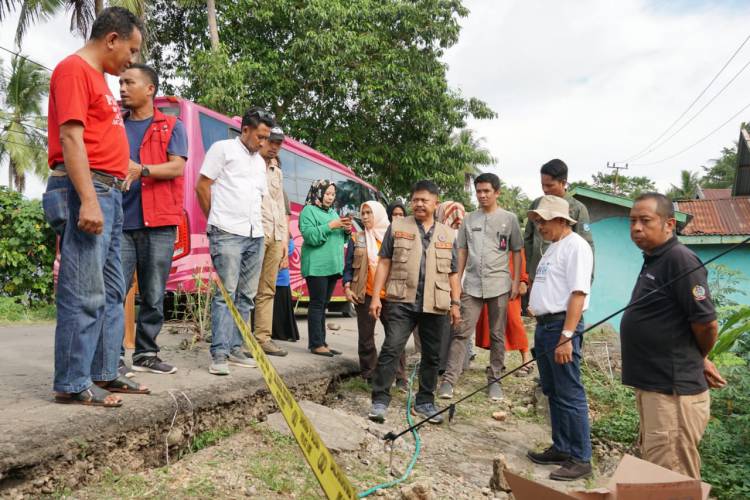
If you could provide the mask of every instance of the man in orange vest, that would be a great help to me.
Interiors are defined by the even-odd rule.
[[[136,330],[136,342],[132,367],[133,371],[167,374],[175,373],[177,368],[161,360],[156,340],[164,321],[163,302],[166,285],[171,266],[177,227],[183,216],[183,174],[188,150],[187,137],[182,122],[173,116],[162,113],[154,104],[154,97],[158,91],[159,81],[157,73],[148,65],[133,64],[120,77],[120,92],[123,106],[127,109],[124,122],[128,140],[131,160],[126,185],[128,189],[123,196],[123,219],[122,264],[126,287],[130,286],[137,270],[138,288],[141,297]],[[122,349],[119,367],[121,374],[128,372]]]

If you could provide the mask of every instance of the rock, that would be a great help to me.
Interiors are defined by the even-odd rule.
[[[304,400],[299,403],[303,411],[312,423],[326,446],[333,451],[356,451],[360,449],[360,445],[366,438],[367,424],[363,418],[335,410],[310,401]],[[267,423],[272,429],[287,435],[292,435],[281,413],[278,412],[268,416]]]
[[[328,329],[333,331],[337,331],[341,329],[341,325],[337,323],[331,322],[330,321],[327,325]]]
[[[489,486],[492,490],[497,491],[510,492],[511,488],[505,477],[504,472],[508,467],[504,455],[501,454],[493,460],[493,472],[490,481]]]
[[[432,500],[435,498],[428,484],[414,483],[413,485],[402,487],[400,491],[401,495],[400,500]]]
[[[173,428],[169,433],[167,437],[167,442],[169,446],[174,446],[182,444],[186,440],[181,428]]]
[[[244,492],[245,496],[256,496],[257,494],[257,490],[256,486],[252,485],[250,486],[245,488]]]
[[[483,495],[488,496],[492,495],[491,494],[491,489],[487,487],[483,487],[481,491]]]
[[[492,418],[498,421],[505,421],[507,417],[507,412],[503,411],[492,412]]]

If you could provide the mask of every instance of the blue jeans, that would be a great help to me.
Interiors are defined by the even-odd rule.
[[[564,321],[553,321],[546,324],[537,324],[534,342],[534,354],[537,358],[537,362],[542,390],[549,400],[549,405],[553,444],[556,450],[567,454],[580,461],[589,462],[592,455],[587,400],[580,375],[581,348],[582,338],[577,336],[572,340],[573,348],[573,361],[563,365],[557,364],[554,359],[554,348],[559,343]],[[584,331],[583,321],[576,326],[576,332]],[[553,351],[548,354],[542,355],[547,351]]]
[[[213,226],[208,226],[207,230],[210,254],[214,268],[244,321],[248,321],[250,313],[254,308],[254,300],[257,292],[262,262],[264,237],[245,237],[226,232]],[[223,360],[234,350],[242,347],[244,343],[240,332],[236,325],[222,294],[217,289],[212,302],[212,344],[210,350],[213,360]]]
[[[109,381],[117,378],[117,367],[124,329],[124,304],[125,289],[121,263],[121,238],[123,221],[121,192],[96,181],[92,181],[104,219],[103,232],[98,235],[82,232],[77,226],[80,207],[80,199],[68,177],[50,176],[43,197],[44,216],[60,238],[60,262],[56,294],[57,318],[55,337],[55,368],[53,390],[57,392],[70,393],[80,392],[91,386],[92,381]]]
[[[122,244],[122,265],[126,288],[130,287],[136,269],[140,302],[137,321],[135,350],[133,356],[134,361],[141,357],[154,356],[159,352],[156,340],[164,321],[163,305],[166,283],[170,272],[176,235],[176,225],[123,231]],[[124,347],[120,353],[124,355]]]

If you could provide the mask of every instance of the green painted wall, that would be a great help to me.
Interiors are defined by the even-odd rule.
[[[586,324],[593,324],[626,305],[628,301],[643,261],[641,252],[629,238],[629,220],[625,217],[613,217],[600,220],[591,224],[592,232],[595,244],[595,275],[589,307],[585,314]],[[738,286],[746,295],[739,293],[731,295],[732,299],[741,304],[750,304],[750,246],[746,246],[721,258],[717,262],[743,273],[745,279]],[[691,245],[690,248],[704,261],[726,249],[729,245]],[[619,330],[620,315],[608,321],[615,329]],[[714,276],[710,272],[709,281]]]

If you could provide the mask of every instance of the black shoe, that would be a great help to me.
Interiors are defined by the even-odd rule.
[[[549,479],[561,481],[573,481],[579,479],[590,477],[592,473],[592,467],[590,462],[584,462],[571,458],[570,458],[559,468],[550,473]]]
[[[543,465],[557,464],[562,465],[570,459],[570,456],[555,449],[554,446],[551,446],[542,452],[533,452],[531,451],[527,452],[527,456],[532,462]]]
[[[172,374],[177,372],[177,368],[169,364],[164,362],[157,356],[143,356],[133,361],[133,370],[140,372],[147,372],[161,374]]]

